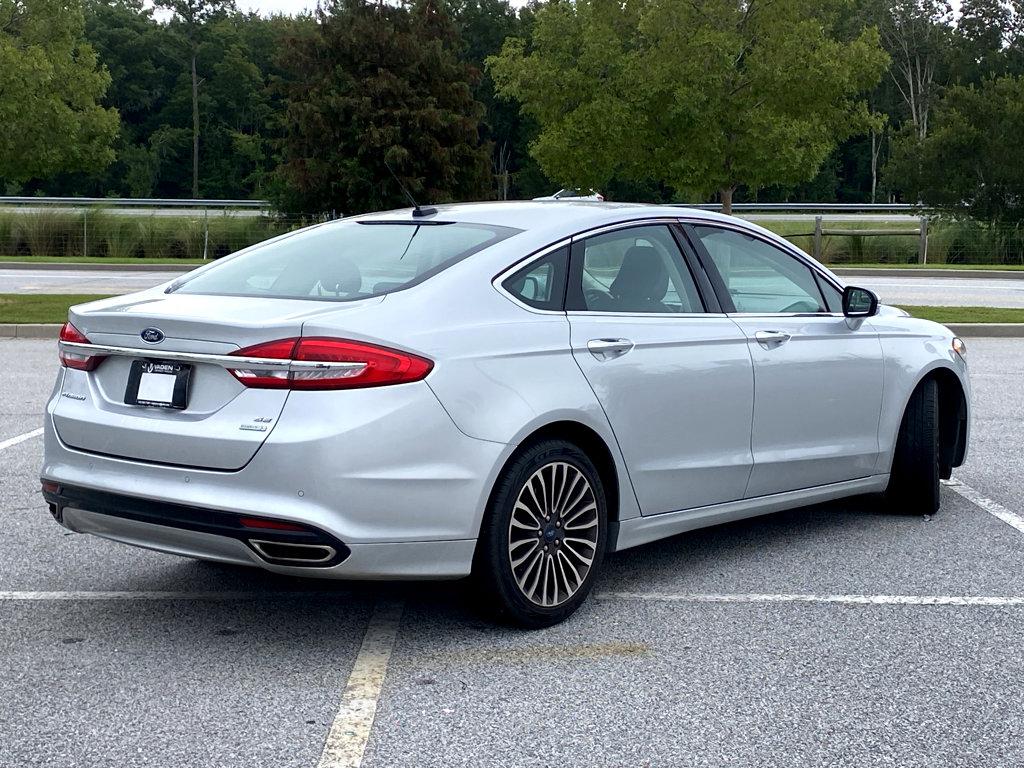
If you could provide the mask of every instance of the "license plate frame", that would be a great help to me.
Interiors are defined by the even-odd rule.
[[[164,361],[153,359],[138,359],[132,361],[125,392],[124,401],[126,405],[182,410],[187,408],[192,369],[192,365],[171,361]],[[167,380],[173,376],[172,382]]]

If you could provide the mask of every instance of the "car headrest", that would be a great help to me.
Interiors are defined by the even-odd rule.
[[[335,258],[321,268],[319,276],[320,285],[324,291],[337,294],[350,294],[360,292],[362,285],[362,278],[361,273],[357,265],[347,258]]]
[[[669,277],[662,258],[653,246],[633,246],[626,251],[621,267],[609,290],[613,297],[625,299],[661,301],[668,290]]]

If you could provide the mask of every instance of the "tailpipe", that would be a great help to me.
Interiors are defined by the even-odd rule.
[[[279,565],[316,567],[327,565],[336,559],[337,552],[334,547],[324,544],[305,544],[265,540],[249,539],[248,543],[259,556],[268,563]]]

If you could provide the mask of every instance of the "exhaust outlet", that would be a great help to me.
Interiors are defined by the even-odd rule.
[[[300,566],[315,566],[324,564],[334,559],[337,554],[335,548],[328,545],[318,544],[299,544],[251,539],[247,541],[259,556],[270,563]]]

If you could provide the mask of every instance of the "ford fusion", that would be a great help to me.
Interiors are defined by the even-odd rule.
[[[939,508],[939,481],[965,460],[970,396],[964,344],[945,327],[885,306],[868,290],[847,286],[801,251],[762,228],[730,217],[682,208],[561,201],[452,205],[358,216],[300,230],[239,252],[154,289],[73,307],[59,337],[60,372],[47,408],[42,490],[54,518],[72,531],[193,558],[253,566],[282,574],[343,579],[428,579],[474,577],[486,605],[514,624],[537,627],[564,620],[586,599],[607,554],[701,527],[856,494],[885,492],[895,510],[930,513]]]

